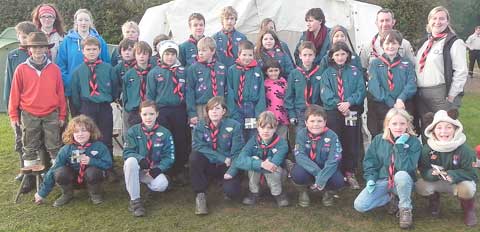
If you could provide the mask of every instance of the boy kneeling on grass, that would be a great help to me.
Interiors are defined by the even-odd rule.
[[[234,159],[233,164],[224,176],[224,179],[230,179],[237,174],[239,168],[248,171],[249,185],[250,194],[243,199],[243,204],[250,205],[255,205],[259,196],[260,186],[266,179],[267,184],[279,207],[288,206],[289,203],[285,191],[282,191],[282,174],[283,170],[282,165],[288,152],[288,143],[285,138],[280,137],[276,132],[278,124],[276,117],[271,111],[265,111],[260,114],[258,118],[258,135],[251,138],[241,151],[237,159]]]
[[[112,167],[112,160],[109,150],[106,145],[99,140],[101,134],[93,120],[83,114],[72,119],[69,123],[62,137],[65,144],[60,150],[58,154],[54,165],[45,175],[44,180],[40,187],[40,189],[35,195],[35,203],[40,205],[52,190],[55,183],[61,187],[63,195],[54,202],[53,206],[58,207],[68,203],[73,197],[73,183],[80,185],[86,183],[89,194],[93,204],[99,204],[103,202],[103,198],[101,194],[101,184],[104,178],[104,171]]]

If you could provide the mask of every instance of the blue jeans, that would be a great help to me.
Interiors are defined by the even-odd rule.
[[[315,177],[306,171],[304,168],[297,164],[295,164],[295,165],[292,169],[291,174],[292,180],[295,184],[300,185],[311,185],[315,183]],[[344,179],[344,177],[338,169],[337,170],[330,178],[327,182],[325,188],[327,190],[337,190],[345,186]]]
[[[365,212],[370,210],[387,204],[390,200],[390,196],[388,188],[388,179],[381,179],[376,181],[375,190],[370,194],[365,187],[357,197],[354,202],[354,209],[360,212]],[[405,208],[412,209],[411,199],[411,195],[414,185],[413,180],[407,172],[403,171],[398,171],[394,177],[394,182],[395,186],[391,191],[399,197],[399,208]]]

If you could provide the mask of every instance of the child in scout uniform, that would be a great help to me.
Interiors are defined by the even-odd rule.
[[[324,191],[322,201],[323,206],[331,206],[335,203],[333,199],[334,191],[344,187],[344,178],[339,169],[340,160],[342,159],[342,148],[339,140],[334,131],[326,127],[327,118],[327,114],[322,107],[313,104],[308,106],[305,115],[305,120],[306,128],[299,129],[296,137],[294,153],[296,162],[290,172],[293,183],[299,192],[298,203],[301,207],[308,207],[310,204],[310,199],[308,193],[308,188],[315,191]]]
[[[383,123],[386,112],[391,108],[405,109],[413,116],[413,105],[411,101],[415,94],[417,89],[416,82],[416,76],[413,64],[407,59],[400,56],[398,52],[401,45],[402,37],[400,33],[394,29],[386,33],[382,44],[384,53],[373,60],[369,67],[369,72],[368,92],[371,96],[368,103],[367,124],[370,132],[372,136],[382,133]]]
[[[18,65],[19,65],[27,60],[29,56],[27,48],[23,46],[26,42],[27,36],[32,32],[36,32],[37,30],[36,26],[32,23],[27,21],[23,21],[25,22],[18,23],[15,27],[18,41],[19,40],[20,44],[19,48],[13,50],[8,53],[6,63],[6,71],[4,83],[3,96],[3,100],[6,104],[6,108],[8,109],[8,103],[9,103],[11,87],[14,73]],[[16,126],[12,128],[14,130],[15,140],[15,151],[19,154],[20,167],[24,167],[22,157],[23,153],[22,136],[22,132],[21,127],[16,125]],[[19,174],[14,178],[17,180],[22,180],[23,175]],[[24,186],[32,186],[33,182],[31,183],[30,179],[27,179],[27,184]]]
[[[385,119],[383,134],[379,134],[374,138],[365,155],[363,163],[364,177],[366,181],[366,186],[357,197],[354,202],[354,208],[360,212],[365,212],[378,207],[388,204],[387,212],[393,215],[399,210],[399,226],[404,229],[412,226],[412,201],[411,196],[416,178],[416,172],[417,166],[421,153],[421,145],[413,130],[412,117],[403,109],[392,108],[388,112]]]
[[[53,204],[54,208],[67,204],[73,197],[73,184],[81,185],[86,184],[90,198],[93,204],[99,204],[103,202],[102,191],[101,185],[103,181],[104,171],[112,167],[112,160],[108,148],[99,140],[102,135],[93,120],[83,114],[72,119],[69,123],[62,137],[65,144],[60,150],[55,163],[51,169],[45,175],[44,180],[39,190],[35,195],[35,203],[39,204],[43,203],[48,194],[51,192],[56,183],[61,189],[62,195]]]
[[[26,47],[31,55],[27,60],[16,68],[13,78],[8,107],[8,111],[12,128],[21,127],[22,132],[23,154],[24,166],[28,167],[33,165],[38,164],[39,153],[43,143],[50,157],[54,161],[58,151],[61,146],[60,134],[60,127],[62,127],[66,116],[66,106],[63,86],[60,69],[48,59],[47,54],[48,49],[54,45],[48,43],[48,37],[42,32],[32,32],[27,37],[26,42],[22,45]],[[27,184],[21,187],[23,193],[29,192],[33,187],[33,176],[29,176]]]
[[[148,63],[152,53],[152,50],[148,44],[144,41],[140,41],[135,43],[133,50],[135,61],[133,68],[126,72],[122,79],[123,108],[126,113],[124,119],[124,130],[125,132],[132,126],[141,122],[139,111],[140,102],[147,100],[146,94],[147,74],[152,69],[152,65]]]
[[[264,73],[267,78],[265,79],[264,83],[265,87],[266,109],[267,110],[273,113],[276,117],[278,124],[276,129],[276,133],[281,137],[287,139],[288,126],[289,124],[288,115],[286,109],[284,105],[285,94],[287,89],[287,83],[286,79],[282,76],[280,76],[280,72],[281,68],[279,63],[273,59],[268,59],[265,64],[263,68]]]
[[[238,156],[244,144],[242,136],[241,125],[233,119],[225,118],[227,113],[227,107],[222,96],[217,96],[212,98],[207,102],[206,107],[207,117],[193,129],[192,150],[189,160],[191,184],[192,188],[196,195],[196,203],[195,214],[200,215],[208,214],[206,193],[208,186],[209,178],[223,179],[223,185],[223,190],[226,197],[237,199],[240,195],[241,179],[239,174],[231,179],[224,179],[224,174],[231,165],[233,159]]]
[[[188,40],[179,45],[179,59],[182,65],[187,68],[193,64],[197,61],[197,49],[199,40],[204,37],[205,25],[205,19],[203,15],[199,13],[192,13],[189,17],[188,22],[191,33]]]
[[[128,71],[132,68],[133,68],[136,63],[135,56],[133,49],[136,42],[132,40],[127,39],[123,39],[119,44],[118,49],[119,47],[121,58],[117,64],[117,65],[113,66],[114,68],[115,73],[119,81],[120,82],[127,71]]]
[[[254,136],[256,132],[256,119],[260,113],[264,111],[266,106],[263,73],[253,56],[254,50],[254,45],[249,41],[242,41],[239,45],[239,57],[235,62],[236,64],[231,66],[228,70],[227,75],[227,83],[228,87],[227,102],[228,107],[231,113],[231,117],[242,124],[244,138],[247,140]]]
[[[229,67],[234,64],[236,60],[239,53],[239,43],[242,41],[247,40],[246,36],[235,29],[235,25],[238,18],[237,12],[232,6],[228,6],[223,8],[221,12],[220,18],[222,25],[222,30],[216,33],[212,36],[216,42],[217,47],[216,50],[216,56],[218,61]]]
[[[312,104],[316,104],[321,105],[320,93],[321,77],[319,70],[319,66],[313,63],[316,49],[313,43],[305,40],[298,48],[299,50],[299,56],[302,61],[302,63],[290,72],[288,79],[287,89],[285,97],[285,108],[287,109],[290,122],[293,125],[297,125],[297,128],[303,128],[305,125],[305,111],[308,106]]]
[[[260,26],[260,31],[271,30],[272,30],[275,32],[277,32],[276,26],[274,21],[270,18],[265,18],[261,21]],[[287,43],[281,40],[280,41],[280,42],[283,52],[287,54],[292,64],[294,64],[294,61]]]
[[[113,162],[113,147],[112,143],[113,123],[112,106],[109,104],[118,97],[118,80],[111,65],[99,59],[99,55],[101,51],[100,43],[98,39],[94,37],[88,37],[82,41],[82,51],[84,55],[84,63],[80,64],[76,70],[72,73],[72,100],[73,104],[79,112],[91,118],[97,125],[102,135],[100,139],[108,148]],[[111,173],[113,180],[117,180],[117,176],[112,167]]]
[[[359,119],[363,111],[363,104],[366,93],[365,85],[362,73],[357,67],[350,64],[351,58],[351,53],[347,45],[342,42],[338,42],[333,45],[328,54],[330,62],[328,68],[322,73],[321,90],[321,98],[328,116],[327,126],[334,131],[339,136],[343,149],[343,158],[341,162],[341,169],[352,189],[359,189],[360,187],[354,175],[361,144],[359,143],[361,125]]]
[[[159,42],[166,40],[170,40],[170,38],[168,35],[162,34],[158,34],[160,35],[155,36],[153,40],[152,55],[151,59],[150,57],[150,64],[151,62],[152,66],[156,66],[158,64],[159,56],[157,48]]]
[[[135,125],[128,130],[126,145],[123,152],[125,181],[126,187],[130,197],[129,209],[135,217],[145,216],[145,210],[140,195],[140,182],[147,184],[148,188],[153,191],[162,192],[166,190],[168,185],[168,181],[164,173],[171,167],[175,159],[174,144],[172,136],[169,130],[164,127],[159,125],[157,121],[158,111],[155,102],[147,100],[142,102],[139,108],[141,119],[141,123]]]
[[[190,125],[195,125],[200,121],[205,119],[205,105],[212,97],[225,95],[226,87],[226,75],[227,67],[214,58],[216,46],[215,41],[210,37],[204,37],[198,41],[198,51],[197,62],[191,65],[187,70],[187,84],[186,97],[187,109]]]
[[[290,72],[294,67],[292,62],[288,55],[284,50],[276,33],[272,30],[266,30],[260,32],[257,38],[255,52],[255,58],[262,69],[265,63],[269,59],[274,59],[280,64],[281,68],[281,75],[287,78]]]
[[[297,48],[305,41],[309,41],[313,43],[316,51],[314,58],[313,64],[317,65],[320,64],[321,59],[326,55],[331,46],[329,38],[330,34],[330,28],[326,27],[325,22],[325,16],[321,8],[312,8],[307,11],[305,16],[305,20],[307,28],[307,31],[303,32],[297,45],[294,52],[295,62],[297,66],[301,66],[303,61],[300,58],[299,54],[301,51]]]
[[[123,38],[122,41],[125,40],[130,40],[134,42],[134,43],[138,41],[140,31],[137,23],[133,21],[126,21],[122,26],[122,34]],[[111,65],[114,67],[118,65],[123,59],[123,57],[121,53],[121,48],[119,43],[119,46],[114,48],[111,55]]]
[[[156,46],[159,53],[159,60],[158,65],[153,68],[147,75],[147,99],[156,102],[159,111],[158,122],[163,126],[169,129],[173,135],[175,147],[175,162],[170,172],[172,179],[175,184],[183,185],[185,181],[183,174],[185,165],[188,159],[187,148],[187,118],[185,98],[185,87],[186,79],[184,67],[182,67],[177,59],[178,51],[178,46],[173,40],[166,40],[161,42]]]
[[[351,65],[353,65],[357,67],[358,68],[362,68],[360,58],[356,53],[350,37],[346,28],[340,25],[335,25],[337,26],[332,27],[329,38],[330,42],[332,45],[340,41],[345,43],[350,46],[349,47],[351,52],[352,52],[351,61]],[[328,66],[328,50],[325,55],[321,60],[320,64],[319,65],[321,70],[321,74]]]
[[[255,205],[260,194],[260,185],[266,181],[271,193],[275,197],[278,207],[286,207],[289,203],[286,194],[282,186],[282,178],[283,168],[280,166],[284,163],[288,150],[288,143],[285,138],[280,137],[276,132],[278,123],[274,114],[270,111],[266,111],[261,113],[258,119],[258,136],[252,137],[244,147],[237,158],[233,160],[233,162],[231,166],[224,176],[224,179],[230,179],[237,175],[239,169],[248,171],[249,185],[249,195],[243,199],[243,204],[250,205]]]
[[[466,144],[466,137],[463,131],[463,127],[460,121],[456,119],[459,113],[452,110],[448,112],[441,110],[436,112],[431,123],[426,127],[425,134],[427,138],[427,142],[423,147],[419,168],[422,179],[419,179],[416,184],[416,192],[421,195],[429,198],[429,206],[432,216],[438,217],[440,213],[440,193],[446,193],[454,195],[459,199],[464,215],[464,223],[468,226],[475,226],[477,222],[475,202],[476,184],[478,180],[478,175],[475,167],[476,161],[475,152]],[[428,119],[424,120],[431,121],[431,112]]]

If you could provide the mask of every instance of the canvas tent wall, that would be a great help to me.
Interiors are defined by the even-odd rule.
[[[6,61],[8,53],[18,47],[19,42],[18,41],[16,35],[15,29],[12,27],[8,28],[6,28],[0,35],[0,112],[6,112],[6,108],[7,102],[6,103],[3,96],[4,94],[4,88],[6,72]]]
[[[294,49],[302,32],[306,29],[304,16],[308,9],[316,7],[322,8],[326,17],[326,26],[331,27],[337,24],[346,26],[358,53],[361,44],[370,40],[377,31],[375,25],[376,12],[381,8],[379,6],[351,0],[306,0],[302,1],[280,0],[225,0],[221,1],[213,0],[175,0],[164,4],[147,9],[139,24],[140,28],[140,39],[152,44],[153,38],[159,34],[172,34],[175,41],[180,43],[186,40],[190,33],[188,26],[188,18],[191,13],[197,12],[203,14],[206,20],[205,35],[211,35],[220,30],[221,26],[219,17],[220,11],[223,7],[231,5],[238,11],[238,17],[236,29],[247,35],[250,41],[255,41],[261,20],[268,17],[273,19],[276,23],[276,27],[280,38],[289,44],[290,49]]]

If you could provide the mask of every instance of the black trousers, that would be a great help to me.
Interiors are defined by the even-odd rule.
[[[210,163],[208,159],[203,155],[197,151],[193,150],[191,154],[189,159],[191,184],[192,188],[195,193],[201,193],[207,191],[209,179],[215,179],[222,180],[223,186],[223,190],[226,195],[231,198],[238,198],[241,194],[241,178],[240,174],[236,175],[236,176],[229,180],[222,179],[228,168],[225,164],[218,164]]]
[[[345,117],[337,110],[333,110],[331,111],[327,111],[327,127],[331,129],[336,133],[339,138],[343,150],[342,155],[342,159],[340,164],[340,168],[343,173],[349,172],[354,173],[356,168],[361,149],[360,146],[360,137],[359,135],[361,127],[361,120],[357,120],[357,126],[345,126]],[[359,111],[358,118],[361,114],[361,111]]]
[[[167,128],[172,134],[174,140],[175,154],[175,162],[173,166],[168,173],[171,175],[175,176],[179,174],[183,171],[188,160],[188,148],[192,144],[188,142],[187,135],[187,116],[185,103],[177,106],[171,106],[163,107],[159,108],[159,115],[157,119],[158,123],[163,126]]]
[[[100,131],[102,135],[100,141],[102,141],[108,148],[112,157],[113,162],[113,147],[112,143],[113,129],[113,120],[112,109],[110,103],[96,103],[89,101],[82,101],[81,106],[80,113],[85,115],[91,118],[96,124]]]
[[[477,63],[477,66],[480,70],[480,50],[470,50],[469,53],[469,68],[468,66],[469,71],[469,75],[473,75],[473,73],[475,62]]]
[[[68,185],[74,183],[76,183],[78,174],[78,171],[75,171],[72,167],[66,166],[65,166],[56,170],[54,175],[55,181],[58,185]],[[85,182],[90,185],[98,184],[103,182],[103,171],[100,169],[96,167],[90,166],[88,166],[85,171],[84,182]]]
[[[374,100],[370,98],[367,104],[368,105],[367,120],[367,126],[369,131],[372,136],[372,138],[379,134],[383,133],[383,125],[385,117],[387,113],[391,108],[385,104],[381,102],[372,101]],[[414,116],[414,106],[413,102],[409,100],[409,101],[404,102],[406,110],[411,116]]]

